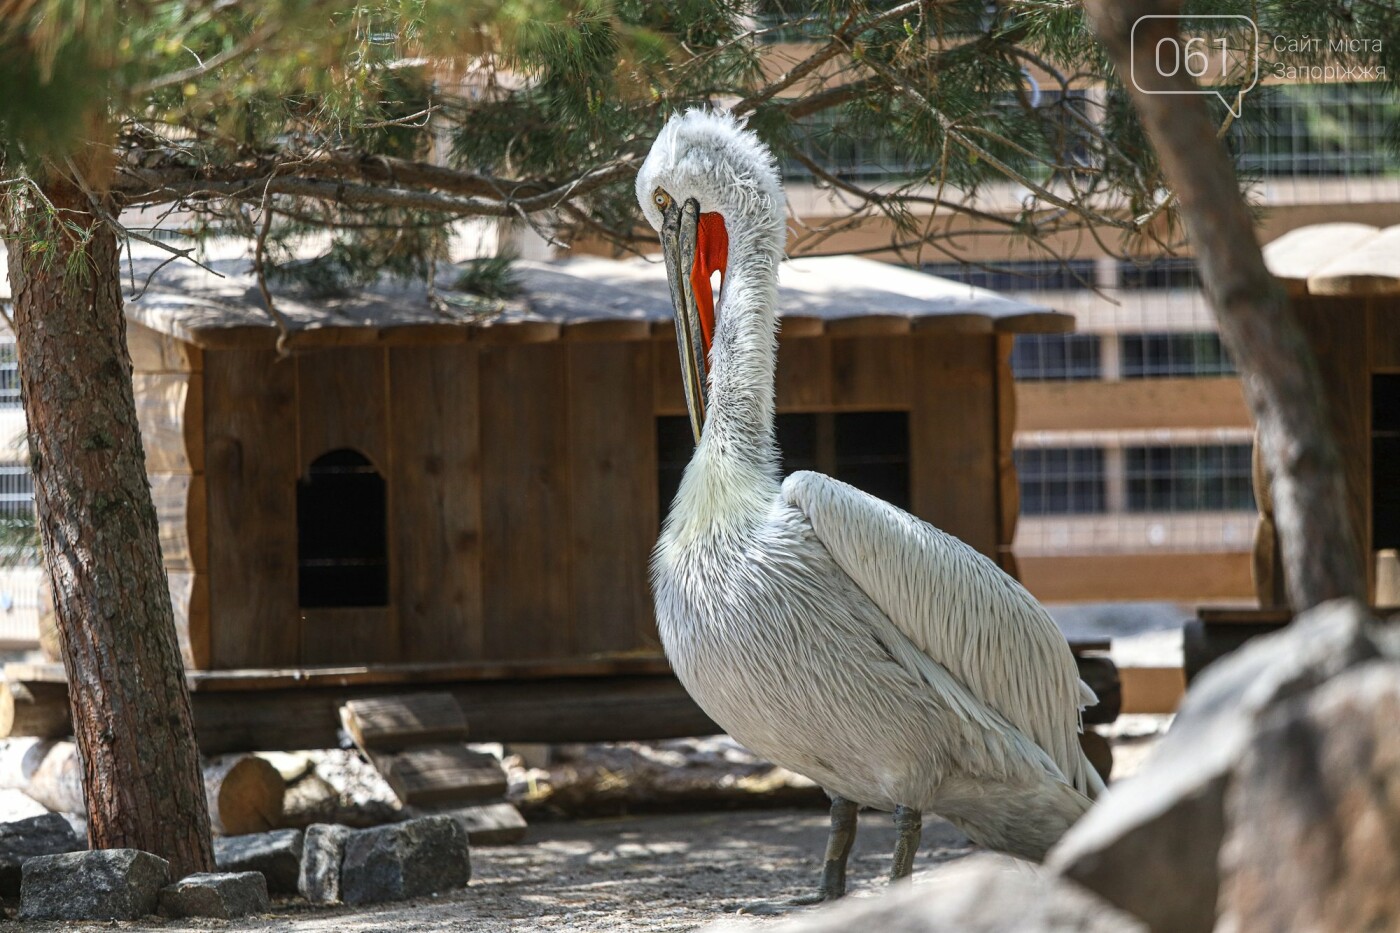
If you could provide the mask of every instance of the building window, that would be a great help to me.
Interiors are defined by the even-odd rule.
[[[1093,380],[1101,377],[1100,336],[1091,334],[1021,334],[1015,336],[1011,361],[1014,378],[1026,381],[1061,379],[1074,380]]]
[[[364,606],[384,606],[388,604],[388,574],[386,504],[386,483],[366,457],[352,449],[339,449],[320,456],[311,465],[308,479],[298,482],[297,505],[299,605],[306,608]]]
[[[1024,260],[982,265],[951,262],[923,263],[919,271],[976,287],[1005,292],[1048,291],[1079,291],[1093,288],[1095,281],[1095,260],[1069,260],[1062,262],[1038,260]]]
[[[14,336],[0,336],[0,408],[20,408],[22,403],[21,398],[16,344]]]
[[[1368,83],[1288,84],[1257,88],[1252,94],[1246,119],[1235,121],[1226,139],[1241,172],[1272,176],[1387,176],[1397,171],[1391,131],[1400,119],[1400,105],[1383,82]]]
[[[1035,447],[1015,449],[1014,454],[1020,489],[1020,513],[1026,515],[1061,515],[1102,513],[1106,507],[1104,450],[1098,447]]]
[[[1126,379],[1140,378],[1187,377],[1217,376],[1233,374],[1235,369],[1217,334],[1202,331],[1201,333],[1156,333],[1126,334],[1121,336],[1121,351],[1122,377]]]
[[[785,476],[800,470],[814,470],[837,478],[903,509],[910,508],[909,432],[907,411],[881,411],[848,413],[784,413],[776,415],[776,435],[782,454],[781,473]],[[668,512],[694,448],[687,416],[664,416],[657,419],[659,514]]]
[[[1127,447],[1124,451],[1124,461],[1127,511],[1133,512],[1216,511],[1243,511],[1256,509],[1252,489],[1251,444],[1227,445],[1184,445]]]
[[[1200,277],[1193,259],[1184,257],[1161,257],[1148,261],[1123,261],[1118,264],[1119,288],[1125,290],[1152,290],[1199,289],[1201,285]]]

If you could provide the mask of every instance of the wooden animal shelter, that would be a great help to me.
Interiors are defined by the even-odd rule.
[[[670,676],[656,635],[648,586],[648,557],[690,447],[667,285],[660,264],[584,258],[553,264],[520,263],[523,296],[482,309],[444,292],[434,306],[421,288],[384,284],[347,296],[314,299],[285,288],[275,296],[287,333],[276,328],[241,257],[210,261],[224,279],[192,266],[168,266],[127,313],[143,439],[202,744],[208,751],[239,747],[321,747],[334,737],[333,705],[344,697],[440,682],[459,692],[477,737],[548,741],[694,734],[709,724]],[[786,469],[817,467],[903,505],[1015,570],[1010,548],[1019,509],[1011,446],[1016,412],[1009,354],[1014,333],[1070,330],[1070,317],[968,286],[858,258],[791,261],[782,269],[782,329],[777,398]],[[43,692],[41,671],[11,666],[9,681]]]
[[[1315,353],[1326,394],[1326,414],[1341,454],[1350,522],[1367,574],[1368,597],[1372,605],[1382,609],[1400,608],[1400,483],[1400,336],[1400,225],[1383,229],[1356,223],[1326,223],[1299,228],[1270,243],[1263,252],[1270,271],[1288,286],[1292,311]],[[1268,488],[1269,479],[1256,456],[1255,487],[1262,514],[1254,550],[1254,581],[1259,604],[1257,608],[1203,608],[1187,637],[1187,674],[1257,633],[1281,627],[1291,619]]]

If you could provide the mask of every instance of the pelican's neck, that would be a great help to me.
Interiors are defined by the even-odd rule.
[[[776,332],[777,264],[782,250],[759,230],[750,236],[731,238],[728,266],[718,304],[716,330],[710,358],[706,420],[700,441],[687,468],[671,514],[671,530],[677,533],[736,532],[765,516],[780,488],[778,454],[774,433],[774,388],[777,349]]]

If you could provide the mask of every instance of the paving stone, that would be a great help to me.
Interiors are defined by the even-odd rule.
[[[108,849],[32,857],[24,863],[19,920],[132,920],[156,912],[161,889],[169,883],[169,862],[154,855],[134,849]]]
[[[346,843],[354,831],[349,827],[337,824],[314,824],[306,828],[298,889],[301,895],[312,904],[322,905],[339,903],[341,898],[341,868],[344,857]]]
[[[216,865],[221,872],[237,872],[258,871],[265,876],[269,892],[277,894],[297,894],[303,844],[303,832],[297,828],[269,832],[216,838],[214,842]]]
[[[361,904],[412,898],[465,886],[470,880],[469,839],[461,823],[448,816],[432,816],[355,832],[347,839],[341,870],[341,898],[347,904]]]
[[[162,889],[159,896],[160,910],[164,915],[175,918],[203,917],[222,919],[230,919],[268,911],[270,904],[265,877],[259,872],[201,873],[192,874]]]
[[[0,895],[10,897],[19,896],[21,885],[21,866],[25,860],[34,856],[67,853],[86,849],[86,843],[77,836],[69,822],[60,814],[46,813],[38,816],[0,824]]]

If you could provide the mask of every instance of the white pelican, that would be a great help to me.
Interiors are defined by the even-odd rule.
[[[677,676],[708,716],[754,752],[818,782],[832,798],[832,828],[819,892],[791,903],[811,903],[841,896],[859,806],[893,812],[898,834],[891,880],[909,876],[925,810],[947,818],[979,845],[1039,860],[1104,786],[1079,746],[1080,710],[1095,701],[1052,618],[1021,585],[968,545],[895,507],[825,475],[802,471],[780,481],[774,431],[777,266],[785,246],[784,198],[772,155],[728,113],[691,110],[668,121],[638,174],[636,191],[647,220],[660,232],[672,291],[686,394],[697,444],[653,555],[652,579],[660,636]],[[723,277],[717,303],[709,287],[715,271]]]

